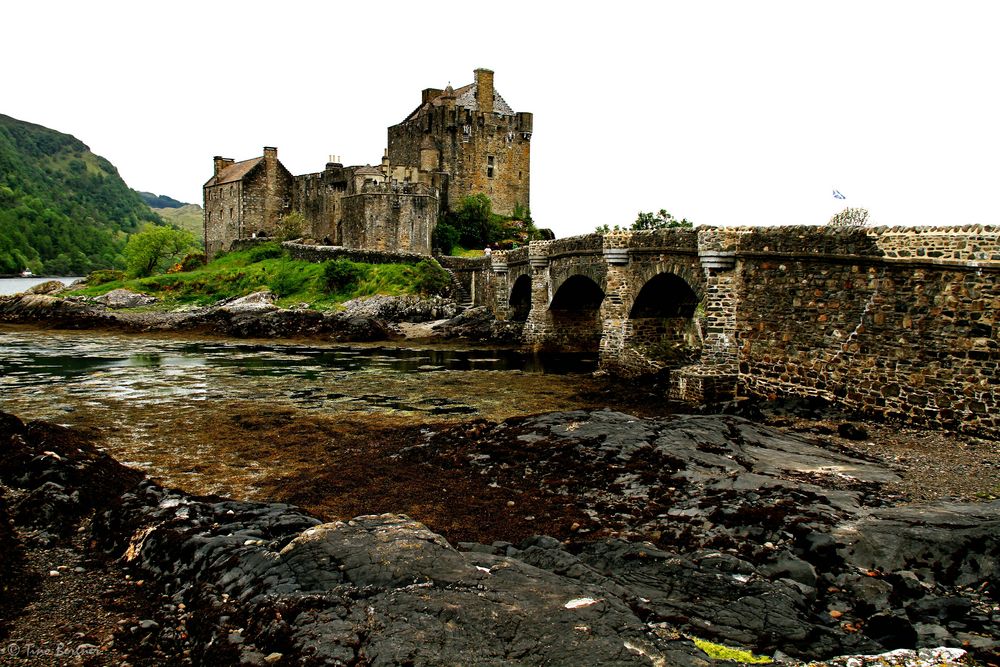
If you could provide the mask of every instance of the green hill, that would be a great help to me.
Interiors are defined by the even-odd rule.
[[[153,209],[170,208],[180,208],[189,205],[166,195],[157,195],[149,192],[137,191],[137,193],[148,206]]]
[[[190,232],[201,242],[203,238],[204,226],[204,212],[201,206],[194,204],[184,204],[179,207],[159,208],[154,206],[153,210],[165,220],[174,226]]]
[[[90,152],[89,148],[75,137],[0,114],[0,274],[18,272],[27,267],[38,274],[77,275],[116,265],[127,234],[137,230],[147,222],[160,222],[159,217],[124,182],[113,165],[105,159]]]

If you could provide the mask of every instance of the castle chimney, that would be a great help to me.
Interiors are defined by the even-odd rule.
[[[214,156],[213,160],[214,162],[214,174],[216,177],[227,167],[234,164],[234,159],[229,158],[225,158],[221,156]]]
[[[422,104],[425,104],[441,95],[443,91],[441,89],[431,88],[427,88],[422,91]]]
[[[277,148],[265,146],[263,149],[263,155],[266,161],[277,161]]]
[[[475,81],[477,88],[476,97],[477,107],[480,112],[488,113],[493,111],[494,105],[494,71],[483,68],[479,68],[474,71],[475,75]]]

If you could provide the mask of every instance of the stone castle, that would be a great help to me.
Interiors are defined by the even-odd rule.
[[[476,69],[474,82],[460,88],[424,89],[420,105],[400,123],[388,128],[388,146],[379,166],[345,166],[333,155],[322,172],[293,176],[278,160],[276,147],[264,147],[263,156],[238,162],[228,158],[214,157],[214,175],[204,184],[204,242],[209,257],[229,248],[234,240],[273,234],[284,216],[296,211],[306,219],[303,235],[327,244],[351,248],[431,254],[431,236],[441,210],[450,210],[465,196],[482,192],[490,197],[494,211],[505,216],[529,207],[530,155],[533,115],[514,111],[494,88],[494,73],[487,69]]]

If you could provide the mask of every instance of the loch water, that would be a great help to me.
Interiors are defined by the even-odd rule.
[[[580,407],[580,394],[595,381],[591,374],[597,364],[596,355],[538,355],[511,349],[336,344],[319,342],[238,341],[229,339],[46,330],[18,325],[0,325],[0,410],[28,419],[42,419],[91,430],[113,456],[165,482],[193,491],[253,498],[254,479],[281,473],[272,460],[264,470],[244,455],[236,456],[218,444],[233,430],[226,427],[233,415],[265,420],[277,414],[291,425],[300,417],[360,427],[439,425],[477,418],[499,421],[513,416]]]
[[[0,296],[16,294],[27,290],[36,285],[53,280],[58,280],[68,285],[78,279],[78,277],[35,277],[25,278],[20,277],[6,278],[0,278]]]

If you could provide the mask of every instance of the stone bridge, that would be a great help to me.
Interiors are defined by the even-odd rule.
[[[629,377],[671,367],[671,393],[679,399],[701,400],[742,394],[820,396],[860,410],[922,424],[955,427],[1000,436],[1000,299],[1000,227],[972,225],[959,227],[836,228],[824,227],[718,228],[706,227],[592,235],[531,243],[525,248],[492,254],[489,268],[476,272],[477,302],[489,305],[500,319],[523,320],[526,341],[539,349],[581,350],[599,353],[601,368]]]
[[[596,234],[553,241],[532,242],[527,248],[492,255],[496,312],[501,318],[525,321],[525,341],[539,348],[600,352],[602,367],[626,375],[646,373],[665,366],[700,361],[712,363],[735,363],[732,333],[724,331],[716,321],[720,305],[712,298],[721,275],[733,267],[732,258],[708,247],[699,248],[699,232],[691,229],[671,229],[652,232]]]

